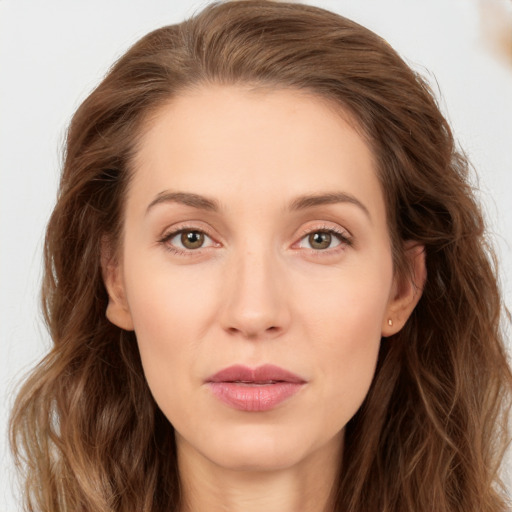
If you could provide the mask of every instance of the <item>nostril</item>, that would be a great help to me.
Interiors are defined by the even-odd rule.
[[[234,335],[241,334],[245,337],[250,338],[258,338],[261,334],[266,333],[277,333],[280,331],[280,327],[276,326],[271,326],[262,330],[256,329],[253,330],[234,327],[229,327],[226,329],[229,334]]]

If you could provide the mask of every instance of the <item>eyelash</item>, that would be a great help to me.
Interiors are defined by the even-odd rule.
[[[191,256],[199,254],[202,252],[203,247],[196,249],[181,249],[176,247],[169,244],[169,241],[175,237],[185,232],[194,232],[201,233],[205,235],[213,241],[213,237],[210,236],[208,232],[203,229],[198,229],[197,227],[189,226],[184,226],[179,229],[165,234],[158,242],[164,246],[166,250],[174,254],[182,256]]]
[[[317,227],[313,229],[307,229],[302,232],[299,239],[299,243],[308,236],[315,233],[327,233],[333,235],[340,242],[337,247],[320,250],[311,248],[305,250],[309,250],[312,255],[320,257],[324,254],[334,254],[347,248],[353,246],[353,242],[352,238],[346,230],[341,230],[334,227],[326,226],[325,225],[319,228]]]
[[[298,241],[294,245],[300,242],[308,236],[315,233],[327,233],[333,235],[340,242],[339,245],[331,249],[314,249],[310,248],[309,251],[316,256],[320,256],[323,254],[332,254],[345,249],[347,247],[353,246],[353,241],[350,235],[345,231],[331,227],[323,226],[322,227],[303,231]],[[157,241],[170,252],[182,256],[191,256],[201,254],[203,247],[196,249],[181,249],[169,244],[170,240],[185,232],[193,232],[202,233],[213,241],[213,239],[206,230],[191,226],[184,226],[179,229],[166,234]]]

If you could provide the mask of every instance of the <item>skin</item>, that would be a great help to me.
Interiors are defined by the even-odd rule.
[[[116,325],[136,333],[147,382],[160,408],[175,428],[185,510],[265,511],[323,511],[332,509],[331,489],[338,474],[345,426],[363,402],[373,378],[381,338],[400,330],[418,301],[422,288],[394,276],[383,195],[377,178],[371,149],[343,114],[318,97],[294,90],[258,90],[237,86],[210,86],[183,93],[160,109],[143,134],[132,181],[127,194],[122,250],[115,259],[103,254],[104,277],[110,297],[107,316]],[[267,363],[275,364],[302,377],[306,382],[298,393],[268,412],[238,411],[215,398],[204,380],[233,363],[253,367]],[[421,246],[407,245],[417,283],[424,281],[424,264]],[[302,196],[342,193],[341,201],[290,207]],[[171,193],[194,193],[219,203],[215,212],[196,200],[184,205]],[[184,246],[179,230],[185,229],[201,247]]]

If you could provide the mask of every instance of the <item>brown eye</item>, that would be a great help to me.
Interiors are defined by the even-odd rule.
[[[180,236],[180,240],[183,246],[188,249],[196,249],[201,247],[204,243],[205,237],[204,233],[197,231],[183,231]]]
[[[308,241],[312,249],[321,250],[326,249],[330,247],[332,241],[332,237],[331,233],[327,232],[317,231],[319,232],[314,232],[308,235]]]

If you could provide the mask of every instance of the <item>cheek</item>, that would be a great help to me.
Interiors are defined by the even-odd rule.
[[[184,345],[194,333],[196,338],[201,336],[201,332],[205,327],[205,320],[211,316],[211,298],[214,294],[214,283],[211,277],[207,279],[208,270],[193,266],[175,266],[166,260],[165,256],[158,254],[152,257],[143,254],[139,256],[133,251],[125,259],[125,271],[126,295],[136,332],[141,340],[150,342],[156,346],[161,342],[165,345]],[[172,343],[176,340],[183,340],[182,344]]]
[[[127,299],[134,326],[145,376],[152,393],[159,406],[166,415],[179,423],[183,417],[191,412],[194,402],[184,398],[193,396],[193,389],[201,384],[197,377],[201,374],[201,362],[210,358],[215,350],[215,344],[206,342],[216,317],[215,310],[215,302],[219,296],[219,285],[207,268],[179,266],[174,267],[161,256],[152,260],[146,255],[139,256],[133,249],[125,259],[125,278]]]
[[[325,407],[322,417],[328,417],[334,431],[337,425],[345,425],[356,412],[362,403],[370,387],[374,374],[380,345],[382,321],[385,315],[392,279],[391,265],[380,265],[368,268],[373,270],[344,272],[324,286],[321,293],[317,291],[310,294],[307,308],[301,317],[305,319],[306,338],[314,341],[314,357],[321,376],[323,399],[318,402]],[[336,403],[340,407],[332,407]]]
[[[380,338],[383,317],[386,313],[392,286],[392,265],[390,261],[372,261],[378,258],[368,258],[348,264],[337,271],[331,272],[322,279],[316,279],[313,287],[307,276],[296,277],[295,281],[300,283],[291,295],[294,299],[297,309],[301,311],[297,316],[309,319],[310,335],[326,331],[328,346],[335,350],[340,345],[335,340],[344,340],[344,344],[356,351],[367,342],[373,343]]]

